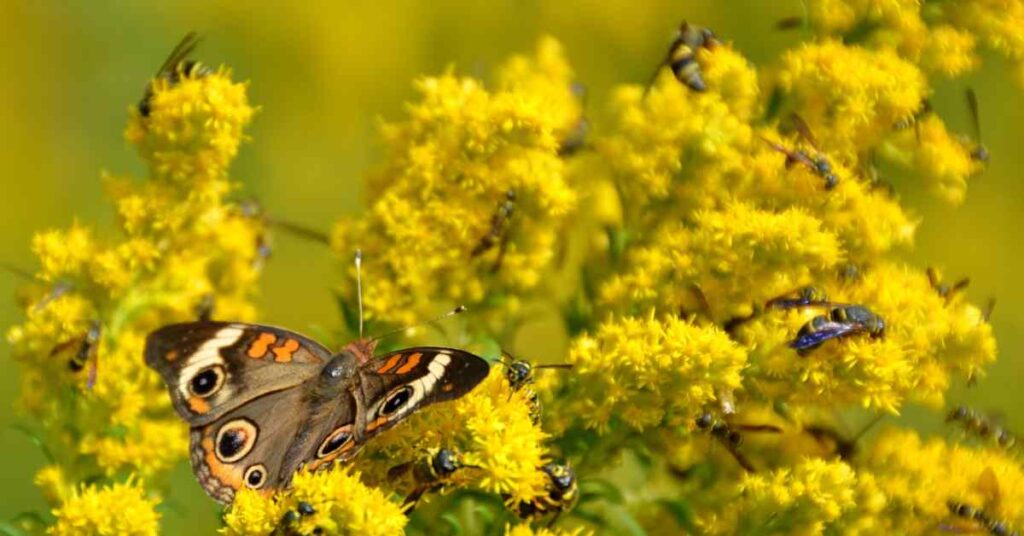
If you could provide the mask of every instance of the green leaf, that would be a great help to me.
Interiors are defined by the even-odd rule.
[[[624,497],[618,487],[609,480],[598,478],[589,478],[580,481],[579,486],[581,501],[598,500],[604,500],[616,504],[620,504],[624,503]]]
[[[679,526],[691,532],[696,532],[696,527],[694,524],[694,515],[693,510],[687,502],[679,499],[666,499],[658,499],[657,503],[666,509],[672,514]]]

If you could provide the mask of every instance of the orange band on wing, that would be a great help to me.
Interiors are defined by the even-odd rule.
[[[241,467],[237,467],[229,464],[225,464],[219,461],[216,456],[213,438],[208,436],[202,440],[202,446],[204,454],[204,461],[212,476],[222,484],[228,486],[237,491],[242,487],[243,476]]]
[[[298,341],[294,339],[287,339],[282,346],[273,348],[273,352],[275,355],[275,361],[280,362],[291,362],[293,353],[300,348],[300,346]]]
[[[277,338],[275,334],[268,332],[262,332],[252,343],[248,349],[247,354],[250,358],[258,359],[264,357],[267,353],[270,346],[276,342]]]
[[[389,359],[386,363],[377,370],[377,372],[382,374],[390,371],[398,365],[402,358],[402,354],[396,354]]]
[[[405,374],[411,371],[419,364],[423,354],[418,352],[410,355],[408,357],[403,365],[394,372],[397,374]]]
[[[389,422],[389,418],[381,416],[377,418],[366,426],[366,432],[368,433],[373,431],[379,427],[384,425]]]

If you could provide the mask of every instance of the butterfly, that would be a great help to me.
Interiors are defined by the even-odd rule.
[[[284,329],[262,325],[202,320],[165,326],[148,335],[144,354],[147,365],[159,372],[167,386],[175,409],[190,426],[190,458],[194,473],[207,494],[223,504],[231,503],[241,488],[269,491],[288,487],[292,474],[301,469],[315,471],[353,458],[366,442],[429,404],[456,399],[468,393],[488,375],[490,365],[483,358],[459,349],[440,347],[412,347],[373,357],[378,339],[359,339],[335,354],[312,339]]]

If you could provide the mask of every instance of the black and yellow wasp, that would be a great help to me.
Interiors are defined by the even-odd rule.
[[[801,353],[809,352],[829,340],[843,338],[862,333],[875,337],[882,337],[885,332],[885,322],[883,318],[861,305],[846,304],[831,302],[824,293],[814,287],[804,287],[793,294],[781,296],[768,301],[766,309],[787,309],[807,307],[819,307],[828,309],[826,313],[812,318],[802,326],[789,346]]]
[[[782,429],[776,426],[768,424],[732,424],[716,417],[711,412],[705,411],[694,420],[697,429],[707,432],[721,444],[733,457],[746,472],[756,472],[756,467],[738,450],[744,441],[740,431],[763,433],[781,433]]]
[[[579,498],[579,492],[577,480],[574,472],[568,464],[547,463],[539,469],[548,477],[545,494],[527,501],[517,501],[506,495],[505,500],[506,507],[522,519],[536,519],[552,513],[556,514],[547,525],[551,527],[562,513],[571,510]]]
[[[765,142],[773,149],[785,155],[786,159],[784,165],[788,169],[799,163],[804,166],[822,179],[826,190],[832,190],[838,183],[838,177],[834,172],[831,164],[819,148],[816,140],[806,122],[797,114],[791,114],[789,117],[793,127],[804,141],[813,149],[813,153],[800,149],[790,149],[780,144],[762,137]]]
[[[700,67],[696,60],[697,50],[704,49],[712,50],[721,43],[711,30],[683,21],[676,33],[666,55],[653,74],[647,86],[648,91],[653,85],[659,73],[664,66],[668,66],[677,80],[692,90],[699,92],[707,91]]]
[[[77,373],[88,368],[88,373],[86,387],[91,389],[96,382],[98,370],[97,356],[102,328],[100,322],[95,320],[90,323],[85,333],[63,342],[51,349],[50,356],[69,355],[68,366],[72,372]]]
[[[536,424],[540,421],[542,406],[538,393],[531,388],[534,381],[534,371],[540,369],[571,369],[573,364],[551,364],[533,365],[528,361],[514,358],[505,352],[500,362],[506,368],[505,377],[512,392],[523,390],[530,407],[531,420]]]
[[[993,440],[1002,448],[1011,449],[1016,445],[1017,437],[993,418],[982,412],[966,406],[956,406],[946,417],[946,423],[955,423],[962,427],[965,432],[969,434],[985,440]]]
[[[939,526],[947,532],[976,532],[980,529],[986,531],[993,536],[1019,536],[1019,532],[1012,529],[1008,522],[994,517],[991,512],[998,510],[1001,497],[998,480],[992,467],[985,467],[980,474],[976,487],[985,500],[983,505],[974,505],[958,499],[951,499],[947,501],[947,507],[950,513],[954,518],[951,523],[944,523]]]

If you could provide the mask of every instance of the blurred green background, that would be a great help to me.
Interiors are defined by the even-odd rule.
[[[375,129],[380,118],[400,118],[414,77],[455,65],[460,72],[484,76],[508,54],[532,51],[537,37],[548,32],[562,41],[579,78],[590,90],[588,114],[600,118],[603,99],[616,82],[645,82],[682,18],[709,26],[760,66],[806,36],[773,31],[772,22],[801,12],[799,1],[637,2],[632,0],[543,2],[523,0],[400,2],[396,1],[299,3],[202,1],[147,3],[130,1],[74,2],[4,0],[0,5],[0,30],[7,45],[0,47],[0,150],[3,220],[0,230],[0,261],[35,269],[28,245],[35,230],[67,226],[74,220],[111,230],[113,212],[101,193],[100,170],[141,175],[143,167],[121,135],[131,105],[137,102],[148,79],[187,30],[197,30],[206,38],[194,56],[207,63],[231,65],[237,78],[251,81],[250,99],[261,108],[232,173],[274,215],[326,230],[338,216],[360,211],[361,175],[381,157]],[[949,401],[1002,409],[1011,429],[1024,430],[1023,396],[1013,390],[1024,375],[1020,354],[1024,346],[1024,315],[1015,309],[1023,294],[1024,252],[1016,249],[1024,198],[1024,111],[1021,88],[1013,86],[1001,60],[986,54],[983,68],[970,78],[937,85],[934,105],[954,131],[969,132],[969,121],[961,94],[968,85],[975,87],[981,102],[984,138],[993,156],[988,172],[971,184],[966,204],[954,209],[927,196],[915,183],[893,179],[909,212],[922,219],[915,250],[907,254],[916,264],[941,267],[949,280],[970,275],[969,297],[980,304],[994,295],[999,302],[992,320],[1001,348],[1001,360],[976,388],[955,387]],[[263,321],[304,330],[313,324],[335,325],[340,322],[329,289],[341,277],[337,261],[322,247],[279,235],[264,277],[260,304]],[[23,420],[12,410],[18,384],[17,368],[4,344],[0,362],[0,519],[47,506],[31,482],[34,472],[45,463],[40,451],[9,426]],[[168,533],[179,533],[187,526],[216,527],[216,506],[202,495],[184,461],[175,472],[171,511],[164,512]],[[22,318],[13,297],[21,281],[2,272],[0,282],[0,323],[5,329]],[[941,415],[909,407],[900,420],[930,432],[941,433]]]

